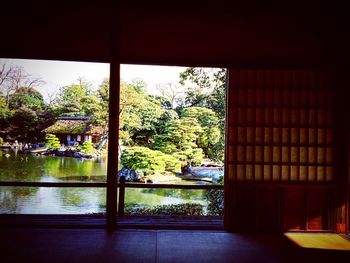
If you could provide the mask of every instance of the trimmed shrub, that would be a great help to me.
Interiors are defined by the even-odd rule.
[[[45,139],[45,146],[50,150],[55,150],[59,149],[61,145],[60,146],[60,142],[58,138],[53,134],[46,134]]]
[[[152,207],[148,206],[141,206],[133,204],[127,204],[125,207],[125,214],[130,215],[170,215],[193,216],[202,216],[204,215],[203,211],[203,207],[201,204],[195,203],[186,203],[182,204],[160,205]]]
[[[174,153],[173,155],[176,159],[180,160],[182,169],[184,169],[189,166],[199,166],[203,160],[203,153],[202,149],[198,148],[194,148],[196,149],[189,149],[179,152]]]
[[[168,171],[175,173],[180,173],[181,171],[181,164],[177,159],[172,156],[164,154],[163,153],[162,159],[165,163],[165,170]]]
[[[82,145],[78,147],[78,151],[79,151],[87,155],[91,155],[92,154],[94,150],[93,144],[94,143],[90,142],[87,141],[82,144]]]
[[[210,216],[223,216],[224,212],[224,191],[222,190],[217,190],[211,189],[213,190],[207,190],[205,194],[205,196],[208,201],[208,208],[207,214]],[[217,182],[217,184],[223,184],[223,177],[221,177]]]
[[[125,149],[122,153],[121,158],[121,162],[123,166],[129,169],[139,170],[143,171],[147,175],[152,174],[156,172],[161,172],[166,170],[174,172],[180,172],[180,163],[174,158],[159,151],[155,151],[150,149],[146,147],[130,147],[132,148]]]

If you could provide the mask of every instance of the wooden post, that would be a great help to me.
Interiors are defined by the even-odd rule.
[[[107,228],[111,229],[115,228],[116,224],[117,216],[117,201],[118,161],[118,154],[119,122],[119,108],[120,94],[119,90],[120,82],[120,75],[119,77],[120,65],[114,59],[110,65],[110,76],[109,99],[109,115],[108,148],[107,180],[107,201],[106,212]]]
[[[335,122],[336,127],[335,128],[335,174],[336,191],[335,200],[335,231],[338,233],[347,233],[349,229],[348,222],[348,218],[349,202],[348,198],[349,194],[348,183],[348,157],[349,151],[348,147],[349,143],[349,123],[348,119],[349,113],[348,98],[346,89],[348,85],[347,71],[339,70],[335,76],[336,81],[335,98],[335,106],[334,110]]]
[[[119,194],[118,211],[118,216],[124,216],[125,197],[125,177],[123,176],[120,177],[119,190]]]

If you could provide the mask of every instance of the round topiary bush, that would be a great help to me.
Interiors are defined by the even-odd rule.
[[[139,170],[143,171],[147,175],[152,174],[155,172],[169,171],[174,172],[181,172],[181,167],[180,162],[173,157],[165,154],[159,151],[155,151],[150,149],[146,147],[133,147],[126,149],[122,152],[121,157],[121,162],[124,167],[130,169]]]
[[[45,145],[48,149],[52,151],[52,150],[56,150],[60,148],[60,142],[58,138],[53,134],[46,134],[45,139]]]
[[[91,155],[92,154],[94,150],[93,143],[91,142],[85,141],[82,145],[78,147],[78,151],[79,151],[87,155]]]

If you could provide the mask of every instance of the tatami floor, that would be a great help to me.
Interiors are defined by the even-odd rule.
[[[1,244],[0,249],[0,262],[85,262],[173,262],[208,262],[212,263],[221,262],[291,262],[295,263],[306,262],[316,263],[321,262],[350,262],[350,242],[347,237],[333,234],[288,234],[284,235],[260,234],[234,234],[221,231],[186,230],[134,230],[130,229],[118,230],[110,232],[103,229],[58,229],[0,228],[0,235]]]

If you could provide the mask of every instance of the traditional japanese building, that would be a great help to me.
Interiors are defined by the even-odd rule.
[[[60,116],[54,124],[43,130],[43,132],[53,134],[57,136],[62,144],[69,146],[79,145],[87,141],[94,143],[98,143],[102,136],[103,131],[101,127],[94,125],[90,116]]]

